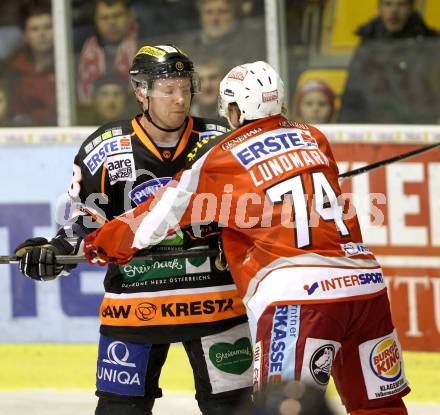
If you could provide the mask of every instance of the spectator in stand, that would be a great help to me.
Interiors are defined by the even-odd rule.
[[[18,48],[22,47],[24,42],[22,31],[18,22],[19,18],[19,11],[20,3],[16,2],[4,1],[0,3],[0,37],[1,41],[0,52],[0,64],[2,64],[10,59],[10,58]],[[3,70],[5,65],[1,65],[0,70],[0,74]]]
[[[0,84],[0,127],[14,127],[31,126],[31,117],[27,114],[13,114],[11,106],[11,86],[7,82],[1,81]]]
[[[127,91],[129,85],[128,74],[131,62],[137,50],[138,40],[138,25],[130,9],[128,0],[95,0],[94,18],[96,30],[96,34],[88,38],[85,42],[80,54],[78,70],[78,98],[81,105],[91,105],[94,82],[101,76],[108,73],[119,75],[127,80]]]
[[[389,39],[424,37],[436,36],[436,32],[427,26],[420,15],[415,9],[414,0],[378,0],[378,16],[374,18],[358,29],[357,33],[361,37],[363,42],[367,42],[377,40],[381,41]]]
[[[25,41],[25,46],[17,51],[7,69],[6,79],[14,92],[11,104],[13,118],[21,125],[31,125],[44,126],[55,125],[57,120],[53,46],[53,33],[50,3],[40,0],[35,0],[23,4],[20,11],[21,23]]]
[[[219,60],[209,60],[204,62],[199,62],[196,66],[201,83],[201,93],[194,96],[194,100],[191,111],[192,115],[207,118],[218,118],[217,106],[218,102],[218,94],[220,83],[227,71]]]
[[[181,40],[181,46],[194,58],[196,62],[203,59],[225,57],[229,66],[233,66],[247,60],[253,61],[265,58],[265,34],[263,17],[242,17],[241,0],[197,0],[197,8],[199,15],[201,29],[182,35]]]
[[[80,112],[78,117],[80,125],[100,125],[114,121],[128,118],[130,113],[128,107],[130,107],[126,90],[126,83],[124,79],[116,75],[108,74],[97,79],[94,84],[92,103],[91,107],[84,107],[84,113]]]
[[[325,82],[321,80],[310,80],[301,87],[297,93],[296,99],[291,100],[293,104],[292,113],[292,117],[296,119],[298,118],[307,123],[314,124],[328,123],[332,122],[335,110],[335,94],[329,85]]]
[[[359,28],[357,32],[361,39],[361,43],[356,50],[351,60],[346,87],[343,95],[339,121],[345,123],[432,123],[437,120],[439,111],[438,85],[433,84],[432,68],[438,65],[440,47],[438,34],[427,26],[415,8],[414,0],[378,0],[378,16]]]

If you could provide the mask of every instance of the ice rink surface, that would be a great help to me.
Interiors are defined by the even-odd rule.
[[[15,415],[93,415],[96,402],[93,391],[60,391],[35,390],[31,391],[0,391],[0,414]],[[193,394],[164,391],[164,397],[157,400],[153,411],[154,415],[168,415],[177,413],[180,415],[200,415],[200,412],[195,401]],[[440,404],[422,404],[410,403],[408,406],[408,411],[410,415],[436,415],[440,414]],[[330,402],[335,412],[335,415],[342,415],[346,413],[338,401],[338,399],[332,398]]]

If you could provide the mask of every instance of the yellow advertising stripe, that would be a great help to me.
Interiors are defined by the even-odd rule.
[[[133,297],[123,298],[105,297],[100,307],[100,318],[102,324],[116,326],[145,326],[187,324],[215,321],[239,316],[245,314],[245,308],[235,290],[212,292],[190,294],[185,294],[163,297]]]
[[[94,389],[97,352],[97,345],[83,344],[0,344],[0,390],[47,389],[65,390],[70,389],[87,389],[91,391]],[[440,373],[440,353],[404,351],[405,370],[412,391],[404,400],[412,402],[426,402],[440,403],[440,396],[438,392],[438,373]],[[161,387],[166,390],[188,392],[194,391],[193,375],[184,349],[179,343],[171,347],[161,377]],[[329,394],[334,396],[336,392],[332,381],[329,387]]]

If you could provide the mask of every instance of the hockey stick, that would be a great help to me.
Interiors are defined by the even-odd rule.
[[[141,251],[132,259],[139,260],[153,260],[158,261],[171,260],[177,258],[210,257],[218,256],[219,251],[213,248],[209,249],[193,249],[181,251],[175,251],[151,253],[146,254],[145,251]],[[56,255],[56,262],[59,264],[68,265],[88,262],[84,256],[74,255]],[[19,259],[15,256],[0,256],[0,264],[8,264],[17,263]]]
[[[440,142],[420,148],[383,160],[340,174],[338,177],[340,181],[368,172],[378,169],[394,162],[415,156],[434,149],[440,146]],[[151,254],[135,256],[135,259],[144,260],[170,260],[176,258],[187,258],[204,256],[215,257],[219,252],[215,249],[199,249],[197,250],[193,250],[170,252],[163,252]],[[62,256],[56,256],[57,263],[62,264],[74,264],[87,262],[84,256],[77,256],[66,255]],[[0,264],[8,264],[18,262],[18,258],[15,256],[0,256]]]
[[[340,181],[361,174],[380,168],[397,161],[412,157],[419,154],[429,151],[436,148],[440,146],[440,142],[434,144],[419,148],[387,159],[376,162],[370,164],[350,171],[345,173],[340,174],[338,177]]]

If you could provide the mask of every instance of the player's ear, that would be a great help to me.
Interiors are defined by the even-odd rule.
[[[142,97],[143,97],[142,89],[140,85],[138,84],[134,89],[135,94],[137,101],[139,101],[140,102]]]
[[[139,103],[142,107],[144,109],[148,109],[148,99],[145,92],[145,88],[140,85],[138,85],[134,90],[136,98]]]
[[[230,122],[234,128],[238,128],[240,126],[240,122],[241,112],[237,104],[236,102],[228,104],[228,118]]]

